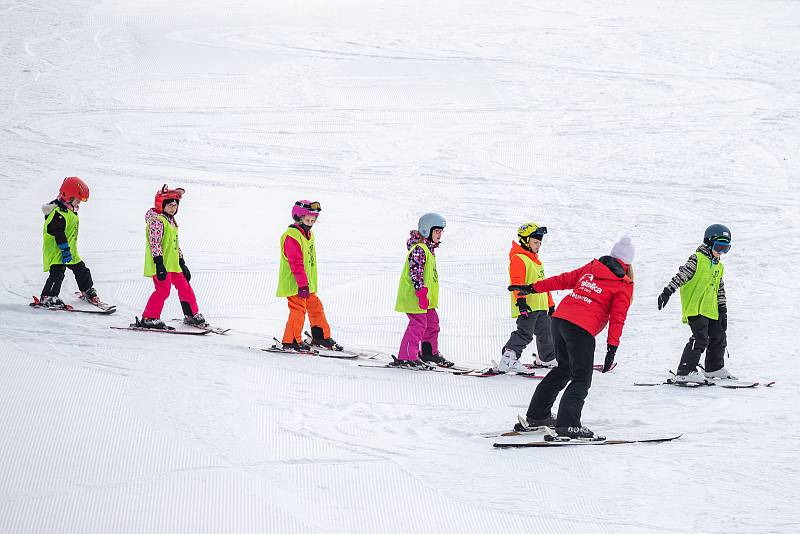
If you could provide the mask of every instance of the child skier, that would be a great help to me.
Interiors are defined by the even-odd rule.
[[[443,231],[446,225],[445,219],[437,213],[426,213],[418,220],[418,230],[412,230],[406,244],[408,250],[405,263],[400,279],[395,310],[407,314],[409,323],[403,337],[396,361],[397,365],[412,367],[425,366],[425,361],[445,367],[452,367],[453,363],[444,358],[438,351],[439,318],[437,313],[439,285],[436,263],[435,250],[440,244]]]
[[[89,189],[85,182],[78,177],[66,177],[61,185],[58,198],[42,206],[45,220],[43,234],[43,272],[50,272],[41,293],[40,305],[50,308],[66,308],[65,304],[59,297],[61,287],[67,267],[73,272],[83,299],[98,305],[101,302],[93,285],[91,274],[79,255],[77,245],[79,226],[78,210],[81,203],[89,200]]]
[[[636,251],[629,236],[625,236],[613,246],[610,255],[592,261],[579,269],[539,281],[529,286],[529,290],[534,293],[565,289],[573,289],[560,303],[552,317],[552,330],[559,364],[544,377],[534,392],[526,416],[528,423],[533,426],[553,426],[558,435],[573,438],[603,439],[581,424],[582,409],[591,384],[596,336],[608,325],[607,349],[603,372],[611,370],[633,294],[632,265]],[[565,387],[556,418],[550,412],[558,394]]]
[[[148,210],[145,217],[146,223],[146,248],[144,276],[151,277],[155,286],[143,312],[141,320],[136,321],[137,326],[155,329],[166,329],[167,327],[160,317],[164,304],[170,293],[171,285],[176,287],[184,315],[184,324],[196,326],[207,326],[204,316],[199,311],[195,295],[190,284],[191,274],[185,262],[178,240],[178,225],[175,218],[182,196],[185,192],[184,188],[171,189],[165,184],[155,195],[154,206]]]
[[[311,345],[318,346],[329,350],[342,351],[343,347],[331,338],[331,330],[325,315],[323,305],[317,295],[317,264],[315,248],[315,239],[312,229],[321,211],[321,205],[318,201],[299,200],[292,206],[292,216],[294,223],[280,236],[280,263],[277,296],[288,298],[289,314],[281,343],[284,348],[301,351],[308,351],[312,347],[302,339],[303,328],[307,313],[311,327]]]
[[[555,309],[552,297],[549,292],[524,295],[515,290],[511,294],[511,308],[512,318],[516,318],[517,327],[501,351],[502,357],[497,370],[501,372],[513,372],[526,370],[520,360],[523,351],[533,339],[535,334],[538,355],[534,358],[534,366],[553,368],[557,363],[551,333],[551,324],[550,317]],[[538,255],[547,228],[531,221],[518,228],[518,243],[513,241],[509,257],[509,266],[510,284],[515,285],[527,285],[535,283],[545,278],[543,265]]]
[[[721,255],[727,253],[731,247],[731,232],[725,225],[713,224],[705,230],[703,242],[683,265],[658,297],[658,310],[664,308],[672,295],[679,289],[682,308],[682,321],[690,327],[692,334],[683,351],[675,379],[676,383],[706,383],[708,378],[719,378],[730,379],[734,378],[724,366],[724,355],[727,344],[726,336],[727,322],[727,308],[723,279],[724,267],[721,261]],[[705,354],[704,377],[696,370],[704,350]]]

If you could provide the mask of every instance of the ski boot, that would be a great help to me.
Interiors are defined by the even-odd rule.
[[[537,419],[526,416],[525,419],[526,424],[524,426],[521,419],[514,426],[514,431],[521,432],[529,431],[533,428],[547,426],[545,427],[555,428],[556,424],[556,416],[552,413],[542,419]]]
[[[313,351],[312,346],[307,343],[303,341],[294,341],[289,343],[281,343],[281,348],[288,351],[294,351],[306,353]]]
[[[674,383],[678,385],[696,384],[703,385],[709,384],[711,381],[696,370],[694,370],[685,375],[679,374],[670,376],[667,380],[667,382]]]
[[[66,308],[66,304],[57,296],[42,296],[40,300],[40,306],[47,308],[58,309],[62,309]]]
[[[135,322],[135,326],[142,328],[155,329],[163,330],[167,328],[166,324],[159,318],[149,318],[143,317],[140,319],[136,318]]]
[[[559,362],[555,359],[548,361],[542,361],[537,355],[534,359],[534,366],[547,369],[551,369],[557,367]]]
[[[584,426],[570,426],[566,427],[555,427],[555,432],[559,438],[577,439],[582,440],[599,441],[606,440],[605,436],[598,435],[588,428]]]
[[[394,367],[398,367],[412,369],[421,369],[430,368],[430,366],[425,362],[419,359],[415,359],[411,360],[407,359],[400,359],[393,357],[393,361],[387,365]]]
[[[199,312],[193,315],[185,315],[183,321],[184,324],[192,326],[207,326],[207,322],[202,314]]]
[[[501,360],[496,369],[497,373],[509,373],[526,372],[528,371],[520,361],[520,357],[512,349],[504,348]]]
[[[715,371],[708,371],[704,370],[703,373],[706,378],[713,379],[721,379],[738,380],[738,378],[734,376],[723,366],[723,367]]]
[[[311,341],[311,345],[320,347],[332,351],[343,351],[343,347],[337,343],[333,338],[325,338],[322,327],[312,326],[311,331],[312,336]]]
[[[92,287],[82,292],[80,298],[96,306],[101,306],[102,302],[98,296],[97,292],[95,288]]]
[[[421,342],[421,352],[417,355],[423,362],[447,368],[453,367],[454,363],[446,359],[438,351],[436,355],[432,353],[432,345],[428,342]]]

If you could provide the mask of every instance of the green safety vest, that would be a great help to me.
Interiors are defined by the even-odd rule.
[[[525,285],[532,284],[545,278],[543,264],[536,264],[529,256],[522,254],[515,255],[520,257],[524,263],[526,268],[526,272]],[[548,293],[534,293],[526,296],[526,302],[532,311],[547,311],[549,307]],[[510,294],[512,313],[512,319],[520,316],[519,309],[516,304],[516,299],[513,293]]]
[[[419,314],[426,313],[426,310],[422,310],[419,306],[418,298],[415,293],[415,289],[410,276],[410,255],[416,247],[422,247],[425,253],[426,259],[423,271],[423,275],[424,285],[428,290],[427,296],[429,303],[428,309],[434,309],[438,307],[438,301],[439,287],[438,274],[436,266],[436,259],[425,243],[418,243],[413,245],[407,254],[404,268],[401,274],[398,291],[395,310],[399,312],[413,314]]]
[[[166,216],[162,214],[157,214],[163,224],[163,234],[161,244],[163,261],[167,272],[172,273],[177,273],[182,272],[180,265],[180,256],[178,238],[178,228],[169,222]],[[156,267],[150,247],[148,228],[146,223],[145,233],[146,249],[144,272],[144,277],[153,277],[156,273]]]
[[[710,258],[701,253],[697,253],[697,269],[693,277],[680,288],[680,293],[682,309],[682,323],[688,323],[688,317],[701,315],[714,320],[719,319],[718,304],[718,291],[724,271],[724,265],[720,262],[713,264]]]
[[[299,290],[297,282],[292,272],[287,258],[284,251],[285,240],[289,237],[293,238],[300,244],[303,256],[303,262],[309,285],[309,293],[317,293],[317,267],[315,247],[314,243],[315,239],[313,233],[309,232],[309,236],[308,240],[303,233],[297,228],[292,226],[288,228],[280,238],[280,265],[277,294],[278,297],[286,297],[297,295]]]
[[[66,222],[65,233],[72,257],[72,261],[67,264],[72,265],[82,262],[77,249],[77,242],[79,226],[79,219],[77,214],[70,210],[65,210],[56,205],[55,209],[51,211],[45,219],[43,231],[43,272],[49,271],[51,266],[55,264],[63,264],[62,259],[62,252],[56,242],[55,237],[47,233],[47,227],[55,216],[57,212],[63,216]]]

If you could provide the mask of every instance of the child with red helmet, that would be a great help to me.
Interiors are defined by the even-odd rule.
[[[160,318],[164,304],[170,293],[171,285],[177,289],[186,324],[203,326],[207,324],[203,316],[199,311],[195,295],[190,284],[191,274],[186,264],[178,242],[178,225],[175,218],[182,196],[185,192],[183,188],[169,189],[166,184],[156,193],[154,205],[146,214],[146,250],[144,276],[152,278],[155,287],[145,307],[141,320],[136,321],[137,326],[156,329],[166,329],[166,325]]]
[[[331,337],[330,327],[326,319],[322,303],[317,296],[317,266],[315,247],[315,238],[311,230],[321,210],[320,202],[307,200],[298,200],[292,208],[293,223],[280,237],[280,263],[277,296],[288,298],[289,314],[281,343],[284,348],[303,351],[310,350],[310,345],[302,340],[302,333],[307,313],[311,325],[312,345],[319,346],[329,350],[344,350]]]
[[[81,203],[89,200],[89,189],[86,183],[78,177],[66,177],[61,185],[58,198],[42,206],[45,219],[43,234],[43,270],[50,273],[41,293],[41,305],[46,307],[61,308],[66,306],[59,296],[66,269],[69,268],[73,273],[83,298],[94,303],[101,302],[93,285],[91,273],[79,255],[77,245],[79,225],[78,212]]]

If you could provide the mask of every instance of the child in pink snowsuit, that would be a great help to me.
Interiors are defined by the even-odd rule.
[[[145,257],[145,276],[153,278],[154,290],[149,299],[143,312],[141,321],[137,320],[137,326],[148,328],[163,329],[167,328],[160,316],[165,302],[173,285],[177,289],[186,324],[202,326],[207,324],[204,317],[199,311],[195,295],[190,284],[191,274],[186,264],[178,243],[178,226],[175,218],[181,198],[185,191],[181,188],[170,190],[165,184],[156,194],[154,206],[146,214],[147,251]]]
[[[436,309],[438,305],[438,273],[436,268],[435,249],[439,246],[443,230],[446,224],[445,219],[440,215],[432,212],[421,216],[417,230],[412,230],[407,244],[408,252],[404,268],[401,274],[395,311],[406,313],[409,323],[402,339],[397,358],[397,365],[406,366],[420,366],[427,362],[449,368],[454,364],[441,356],[438,349],[439,319]]]

